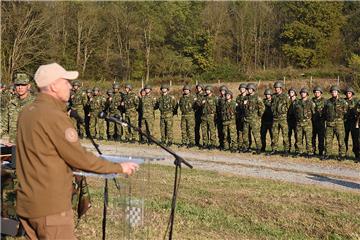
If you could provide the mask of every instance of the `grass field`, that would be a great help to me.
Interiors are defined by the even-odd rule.
[[[312,186],[300,185],[274,181],[228,175],[207,171],[184,169],[182,173],[181,185],[175,220],[174,239],[360,239],[360,192],[345,192]],[[169,215],[173,176],[173,167],[151,165],[150,178],[151,183],[147,185],[148,192],[147,200],[145,204],[149,227],[147,232],[149,239],[162,239],[164,234]],[[88,179],[92,198],[93,206],[81,221],[76,231],[79,239],[100,239],[101,235],[102,192],[103,180]],[[122,239],[124,234],[119,227],[113,227],[120,222],[116,215],[121,215],[120,210],[109,208],[109,219],[107,235],[108,239]],[[110,181],[110,206],[114,206],[114,200],[120,195]],[[141,183],[136,187],[140,189]]]

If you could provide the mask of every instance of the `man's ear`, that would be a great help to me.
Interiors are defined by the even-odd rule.
[[[54,82],[49,85],[49,90],[51,90],[51,92],[57,92],[57,88],[56,81]]]

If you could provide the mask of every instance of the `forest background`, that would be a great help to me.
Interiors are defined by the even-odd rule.
[[[200,81],[205,82],[252,81],[284,79],[297,79],[313,77],[324,78],[339,78],[348,84],[360,86],[360,2],[304,2],[300,1],[288,2],[189,2],[66,2],[29,2],[1,1],[1,77],[3,82],[10,82],[14,72],[23,71],[33,75],[39,64],[57,61],[69,69],[77,69],[80,73],[80,79],[100,82],[162,82],[171,80],[179,83]]]

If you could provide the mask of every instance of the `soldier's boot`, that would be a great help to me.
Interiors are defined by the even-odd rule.
[[[330,156],[326,154],[325,154],[321,156],[320,155],[320,160],[329,160],[330,158]]]
[[[108,135],[108,141],[113,141],[114,139],[114,137],[110,135],[109,137]]]

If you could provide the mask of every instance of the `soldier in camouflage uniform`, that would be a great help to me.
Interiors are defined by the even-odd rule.
[[[237,140],[236,118],[237,105],[236,101],[233,100],[233,94],[230,90],[226,90],[225,95],[225,100],[222,104],[220,116],[222,118],[222,122],[224,141],[224,150],[229,150],[232,152],[236,152],[238,147]]]
[[[15,90],[16,92],[16,97],[11,98],[11,99],[8,106],[9,128],[9,140],[11,143],[15,143],[16,135],[17,123],[17,119],[20,112],[23,108],[26,105],[34,101],[35,97],[34,96],[30,94],[30,78],[27,74],[23,73],[16,73],[14,77]]]
[[[300,90],[301,99],[294,102],[294,110],[296,122],[296,128],[297,148],[296,155],[303,155],[310,158],[313,154],[312,143],[312,117],[315,112],[315,105],[312,100],[308,98],[309,94],[307,87]],[[306,153],[304,152],[303,141],[304,137],[306,144]]]
[[[219,89],[220,93],[217,104],[217,117],[216,121],[217,129],[218,133],[219,145],[220,150],[224,149],[224,141],[223,128],[222,123],[223,125],[223,120],[221,114],[223,112],[222,108],[226,100],[226,92],[228,89],[225,85],[221,85]]]
[[[118,109],[114,110],[117,113],[113,116],[120,114],[118,115],[122,116],[123,110],[120,106],[121,104],[123,94],[120,91],[120,84],[118,83],[114,83],[112,87],[113,87],[113,97],[112,102],[113,100],[113,105]],[[113,132],[113,136],[116,141],[122,141],[123,136],[124,134],[124,130],[122,126],[123,125],[115,124],[114,123]]]
[[[125,87],[125,93],[123,96],[121,104],[123,107],[125,111],[125,120],[132,125],[137,126],[138,120],[138,113],[137,111],[140,103],[140,99],[139,98],[132,90],[133,89],[131,84],[126,84]],[[124,127],[124,135],[126,136],[126,140],[130,142],[130,143],[134,143],[139,140],[136,131],[129,127]]]
[[[324,151],[325,126],[325,122],[323,114],[323,111],[325,100],[322,96],[323,91],[321,87],[320,86],[316,86],[313,90],[314,96],[312,99],[315,105],[315,112],[314,112],[312,120],[313,132],[312,142],[313,146],[313,151],[314,155],[316,153],[316,149],[318,149],[318,152],[319,156],[322,156]],[[316,147],[316,137],[318,140],[318,147]]]
[[[265,89],[264,94],[265,98],[263,100],[264,105],[265,109],[261,119],[261,142],[262,144],[261,151],[264,152],[266,151],[266,138],[267,132],[269,132],[271,143],[271,147],[273,147],[273,135],[272,131],[273,121],[273,115],[271,110],[272,94],[272,93],[271,89]]]
[[[105,119],[99,118],[99,114],[103,112],[105,109],[106,98],[103,97],[100,93],[100,89],[96,86],[93,90],[93,95],[90,99],[89,103],[90,109],[90,135],[99,140],[102,140],[107,139],[106,134],[106,123]]]
[[[347,87],[345,90],[345,96],[346,94],[345,101],[347,102],[349,109],[345,116],[345,136],[346,156],[348,153],[348,143],[350,134],[351,132],[351,136],[353,145],[352,150],[354,153],[356,158],[359,158],[359,128],[356,128],[357,115],[356,111],[356,107],[357,103],[359,100],[354,97],[355,93],[354,89],[351,87]]]
[[[178,107],[177,102],[174,96],[170,95],[169,94],[169,86],[166,84],[162,84],[160,88],[161,94],[161,95],[157,101],[157,105],[159,110],[160,110],[160,124],[161,140],[163,144],[168,144],[166,145],[171,146],[173,142],[173,116],[178,113],[177,112]]]
[[[325,136],[325,155],[321,158],[324,160],[329,158],[332,152],[332,143],[334,135],[336,136],[338,142],[339,150],[339,155],[338,159],[341,160],[345,155],[346,150],[344,140],[345,135],[344,122],[344,117],[348,110],[348,105],[346,101],[339,96],[340,89],[336,86],[331,86],[330,91],[332,97],[325,102],[323,112],[325,120],[326,125]]]
[[[88,89],[87,88],[86,93],[87,100],[84,107],[85,119],[85,129],[87,137],[91,136],[90,135],[90,130],[89,132],[90,126],[90,99],[91,99],[93,94],[93,90],[92,89]]]
[[[201,127],[203,143],[202,148],[214,149],[216,146],[216,129],[215,122],[216,114],[217,98],[213,95],[212,88],[211,86],[206,86],[205,88],[205,92],[206,94],[201,103],[202,110],[201,123]]]
[[[107,96],[105,104],[106,115],[110,117],[118,117],[118,107],[115,103],[113,96],[114,96],[114,93],[112,89],[108,89],[110,90],[107,90]],[[107,139],[110,141],[114,140],[116,136],[115,137],[115,133],[116,123],[109,121],[106,122],[107,128]]]
[[[196,85],[196,96],[197,102],[196,100],[195,115],[195,129],[194,127],[195,133],[195,144],[196,146],[200,146],[200,131],[201,123],[202,109],[201,105],[202,101],[205,96],[205,94],[203,90],[203,86],[201,84],[197,84],[199,85]]]
[[[194,132],[195,122],[195,111],[197,98],[191,94],[191,87],[187,85],[186,84],[183,88],[183,94],[179,101],[179,107],[181,111],[181,131],[182,141],[180,147],[186,146],[189,148],[194,146],[195,144],[195,136]]]
[[[8,92],[6,89],[6,85],[2,83],[0,83],[1,84],[0,88],[1,94],[1,131],[0,135],[2,136],[6,134],[8,134],[9,128],[9,122],[8,109],[8,105],[12,97],[12,95],[9,90]]]
[[[248,84],[242,83],[241,83],[238,88],[240,92],[236,99],[237,107],[237,116],[236,120],[237,128],[238,142],[238,146],[239,152],[244,151],[246,150],[243,142],[243,136],[244,116],[244,108],[243,103],[246,97],[247,93],[246,89],[247,85]],[[251,140],[250,143],[251,145]]]
[[[243,138],[245,149],[246,151],[250,151],[250,139],[252,135],[256,145],[256,154],[260,154],[261,146],[260,128],[261,118],[264,112],[265,108],[264,104],[262,100],[256,93],[256,86],[252,83],[248,83],[247,88],[248,94],[243,102],[244,112],[244,125]]]
[[[78,81],[74,81],[72,91],[73,89],[73,91],[70,97],[70,106],[72,110],[76,111],[79,116],[84,120],[85,118],[84,108],[86,104],[87,100],[86,92],[82,91],[80,88],[80,82]],[[73,118],[72,120],[74,124],[74,125],[77,129],[80,138],[84,138],[83,137],[85,133],[85,126],[79,122],[78,123],[77,119]]]
[[[279,149],[279,135],[281,130],[282,135],[285,154],[285,156],[288,155],[289,146],[288,139],[287,115],[290,105],[290,101],[287,94],[283,92],[283,86],[282,82],[276,82],[274,85],[275,93],[272,98],[272,107],[271,107],[273,114],[274,118],[273,127],[273,135],[274,139],[273,144],[274,144],[273,151],[269,154],[276,154]]]
[[[141,124],[141,131],[150,135],[153,135],[153,128],[155,116],[155,114],[154,110],[155,110],[157,106],[156,105],[157,100],[156,99],[152,94],[152,87],[149,85],[145,85],[145,87],[144,87],[146,95],[141,98],[140,105],[140,110],[142,115]],[[145,143],[145,139],[143,139],[141,143]],[[149,143],[151,144],[150,140]]]
[[[292,144],[292,136],[294,136],[294,144],[295,152],[298,152],[297,140],[296,133],[297,135],[296,128],[296,119],[295,114],[296,116],[295,110],[295,106],[297,99],[297,93],[295,89],[294,88],[290,88],[288,91],[289,98],[290,100],[290,104],[287,116],[288,132],[289,152],[291,152]]]

